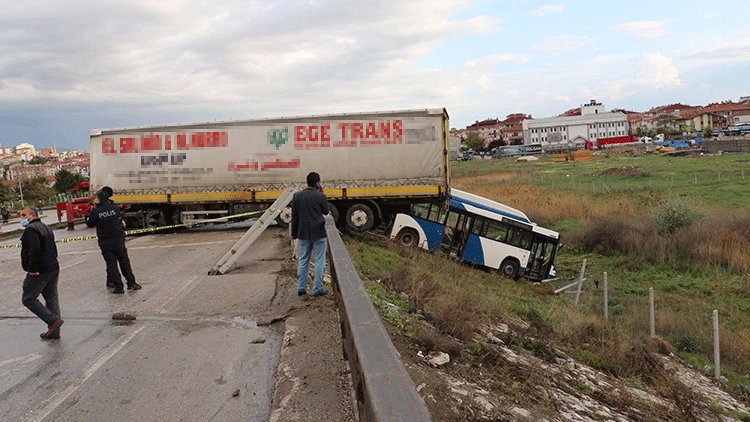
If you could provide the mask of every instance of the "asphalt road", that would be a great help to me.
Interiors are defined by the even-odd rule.
[[[60,266],[59,293],[64,322],[61,340],[41,340],[39,336],[47,327],[21,304],[21,285],[25,274],[20,266],[19,249],[0,249],[0,417],[0,421],[223,421],[264,421],[269,419],[277,367],[284,333],[277,327],[256,323],[273,315],[279,300],[277,278],[286,257],[281,256],[283,230],[271,226],[237,262],[237,268],[222,276],[207,276],[208,270],[242,234],[236,224],[201,228],[170,234],[154,234],[127,239],[127,245],[136,278],[144,289],[114,296],[105,287],[105,266],[95,240],[58,244]],[[57,238],[94,234],[93,230],[78,225],[76,231],[54,230]],[[137,319],[130,321],[112,319],[118,313],[133,315]],[[0,239],[0,245],[18,242],[16,237]]]
[[[21,232],[20,220],[14,216],[14,218],[9,219],[8,223],[0,225],[3,233],[6,233],[18,231],[18,238],[20,238]],[[58,223],[57,215],[55,210],[45,210],[41,218],[44,223],[50,225],[48,224]],[[62,221],[65,222],[64,218]]]

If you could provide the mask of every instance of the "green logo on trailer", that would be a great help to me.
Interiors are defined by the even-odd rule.
[[[283,129],[270,129],[267,134],[267,139],[268,143],[275,146],[276,150],[279,150],[281,146],[287,143],[289,138],[288,131],[288,127],[284,126]]]

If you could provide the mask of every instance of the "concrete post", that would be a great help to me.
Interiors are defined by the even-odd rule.
[[[604,301],[604,315],[605,323],[608,323],[608,276],[607,272],[603,272],[603,283],[604,295],[603,293]]]
[[[579,277],[576,293],[574,305],[577,306],[579,302],[579,300],[581,289],[582,282],[584,277],[585,269],[587,261],[588,260],[584,259],[582,264],[581,271]]]
[[[654,301],[654,291],[653,287],[649,287],[649,315],[650,335],[655,337],[655,324]]]
[[[714,346],[714,363],[715,369],[714,374],[715,380],[718,381],[721,375],[720,366],[720,347],[719,328],[718,311],[713,309],[713,324]]]

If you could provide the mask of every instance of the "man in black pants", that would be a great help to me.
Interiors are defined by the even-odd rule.
[[[64,322],[60,317],[59,301],[57,288],[59,272],[59,266],[53,231],[38,218],[37,211],[30,207],[24,207],[20,212],[21,224],[25,228],[21,240],[22,244],[21,255],[22,268],[27,272],[23,285],[22,303],[47,324],[49,330],[39,335],[43,339],[60,339],[60,327]],[[45,306],[37,299],[41,293],[45,301]]]
[[[109,200],[110,195],[104,191],[98,191],[97,196],[99,203],[96,207],[89,211],[86,223],[88,227],[96,227],[99,246],[106,264],[107,286],[114,289],[111,293],[120,294],[124,293],[124,288],[118,268],[118,263],[127,284],[129,290],[138,290],[142,288],[136,281],[132,271],[125,243],[124,221],[122,221],[120,209]]]

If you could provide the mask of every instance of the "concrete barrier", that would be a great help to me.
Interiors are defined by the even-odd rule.
[[[328,253],[335,297],[339,311],[344,348],[344,355],[350,365],[353,387],[357,402],[357,409],[360,421],[376,422],[387,421],[432,421],[431,417],[422,399],[418,394],[376,310],[370,300],[332,218],[329,215],[326,219],[326,229],[328,241]]]

